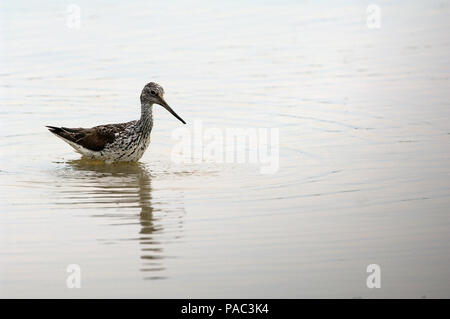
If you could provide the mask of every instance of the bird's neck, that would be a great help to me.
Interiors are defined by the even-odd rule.
[[[142,103],[141,106],[141,116],[139,121],[141,125],[146,126],[148,125],[151,126],[153,122],[153,118],[152,114],[153,104],[151,103]]]

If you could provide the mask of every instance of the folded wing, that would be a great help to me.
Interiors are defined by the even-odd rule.
[[[102,125],[91,128],[71,128],[61,127],[47,126],[50,132],[78,145],[82,146],[84,148],[94,151],[101,151],[110,143],[114,142],[118,134],[124,131],[128,123],[123,123],[119,124],[114,124]]]

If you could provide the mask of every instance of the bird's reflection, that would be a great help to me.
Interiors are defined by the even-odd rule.
[[[101,162],[83,159],[66,162],[73,173],[70,179],[73,184],[71,188],[72,198],[77,198],[77,205],[89,204],[90,207],[101,208],[101,214],[95,213],[95,216],[107,217],[117,221],[112,225],[131,225],[139,221],[139,235],[133,239],[137,239],[141,246],[141,252],[142,266],[140,270],[144,273],[144,279],[165,279],[163,261],[165,257],[163,249],[165,245],[177,239],[181,230],[184,210],[178,203],[168,203],[158,200],[155,209],[152,198],[151,175],[143,163],[120,163],[108,165]],[[114,213],[106,212],[103,208],[114,208]],[[131,238],[122,238],[123,241]],[[75,203],[71,201],[71,206]]]

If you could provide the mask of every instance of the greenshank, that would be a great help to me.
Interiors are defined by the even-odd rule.
[[[86,158],[104,161],[105,163],[137,161],[142,157],[150,142],[150,135],[153,125],[153,104],[158,104],[164,107],[173,115],[184,124],[186,124],[184,120],[174,112],[164,99],[164,89],[156,83],[150,81],[143,89],[140,97],[141,105],[141,115],[140,119],[124,123],[100,125],[90,128],[74,128],[47,126],[48,130],[66,142]]]

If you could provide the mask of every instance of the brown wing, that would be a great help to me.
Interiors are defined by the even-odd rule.
[[[122,132],[130,123],[122,123],[118,124],[101,125],[91,128],[73,128],[59,127],[47,126],[51,132],[83,147],[93,151],[100,151],[104,149],[106,145],[114,141],[116,137],[116,133]]]

